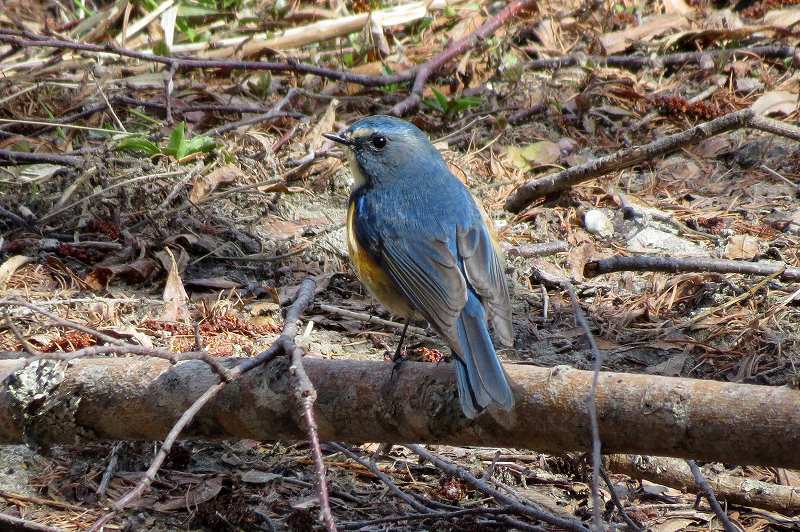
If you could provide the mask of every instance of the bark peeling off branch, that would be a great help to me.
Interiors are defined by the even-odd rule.
[[[315,410],[320,439],[353,442],[414,442],[532,448],[546,453],[590,449],[591,437],[586,400],[593,373],[565,367],[545,368],[507,365],[515,393],[515,410],[508,414],[491,410],[472,423],[461,415],[452,367],[407,362],[392,382],[390,365],[378,362],[305,359],[304,366],[318,394]],[[800,390],[793,389],[619,373],[601,373],[597,397],[600,432],[605,452],[685,457],[729,463],[800,467]],[[65,377],[52,394],[81,395],[71,430],[41,434],[38,443],[74,443],[76,433],[86,440],[161,440],[187,407],[218,379],[204,362],[190,361],[173,366],[162,360],[115,359],[73,360],[65,368]],[[288,360],[281,357],[227,385],[213,401],[200,411],[184,437],[213,439],[304,440],[307,432],[297,415],[289,384]],[[8,380],[0,391],[0,443],[23,443],[26,427],[17,414],[18,403],[10,398]],[[0,361],[0,375],[15,371],[21,363],[17,360]],[[28,407],[30,414],[44,414],[41,423],[47,422],[47,412],[38,412],[34,403]]]

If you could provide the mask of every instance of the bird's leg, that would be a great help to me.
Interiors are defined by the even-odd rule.
[[[403,343],[409,326],[409,322],[410,321],[406,320],[397,348],[393,357],[392,358],[393,365],[391,375],[392,381],[396,375],[397,371],[404,360],[404,358],[402,355],[402,349]]]
[[[403,357],[402,356],[402,348],[403,344],[409,325],[409,321],[407,320],[402,331],[400,339],[395,353],[392,359],[394,363],[402,362]]]

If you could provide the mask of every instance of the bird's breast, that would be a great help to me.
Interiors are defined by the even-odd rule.
[[[356,202],[352,201],[348,207],[346,224],[348,253],[356,273],[360,280],[375,297],[393,314],[407,318],[413,317],[414,311],[406,299],[397,289],[394,283],[377,261],[371,256],[364,246],[360,243],[356,229],[357,219]]]

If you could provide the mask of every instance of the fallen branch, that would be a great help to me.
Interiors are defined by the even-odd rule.
[[[555,58],[532,60],[525,64],[525,68],[534,70],[555,69],[577,66],[596,66],[615,67],[636,70],[645,68],[660,69],[691,64],[703,64],[708,61],[737,56],[756,56],[764,58],[789,58],[794,56],[800,49],[790,46],[769,45],[730,49],[707,50],[700,52],[684,52],[661,55],[646,56],[626,55],[617,55],[605,56],[578,54]]]
[[[508,256],[533,257],[537,257],[555,254],[556,253],[565,252],[569,250],[569,246],[566,242],[557,240],[557,241],[548,242],[536,244],[525,244],[509,248],[506,252]]]
[[[593,178],[624,169],[672,152],[680,148],[721,133],[745,127],[750,127],[794,139],[800,141],[800,128],[774,120],[755,115],[751,109],[743,109],[693,127],[684,131],[661,138],[645,145],[631,147],[568,169],[560,172],[528,181],[515,190],[505,203],[505,208],[512,212],[519,212],[537,198],[556,193]]]
[[[779,279],[785,281],[795,281],[800,280],[800,268],[788,267],[782,263],[767,263],[697,257],[680,258],[663,256],[637,255],[633,256],[618,256],[587,262],[584,267],[584,276],[590,277],[622,271],[682,273],[697,272],[729,273],[750,275],[769,276],[775,275]]]
[[[760,508],[788,515],[800,515],[800,486],[787,486],[760,481],[744,477],[724,474],[718,474],[708,479],[718,498],[730,504]],[[623,474],[638,480],[645,480],[674,488],[682,491],[697,492],[697,486],[691,471],[685,460],[663,457],[620,454],[604,456],[604,464],[610,471]]]
[[[594,373],[565,367],[546,368],[506,364],[515,397],[515,409],[508,413],[490,410],[472,422],[461,415],[452,365],[405,362],[392,378],[392,364],[370,361],[306,359],[303,364],[318,394],[314,411],[321,441],[372,442],[411,442],[527,448],[544,452],[589,451],[592,440],[586,401]],[[800,468],[800,389],[632,374],[601,372],[596,395],[600,436],[606,453],[647,454],[740,464],[755,464]],[[0,443],[40,442],[73,444],[92,440],[162,440],[188,406],[219,380],[206,363],[194,360],[173,365],[159,359],[77,359],[68,364],[44,360],[37,373],[31,365],[0,385]],[[307,432],[291,398],[287,358],[277,357],[271,363],[241,376],[198,413],[195,423],[187,427],[182,437],[200,439],[306,440]],[[0,378],[17,372],[21,360],[0,360]],[[260,365],[260,359],[220,360],[227,367],[240,363],[240,371]],[[48,397],[48,402],[21,405],[17,397]]]
[[[82,167],[86,160],[82,157],[49,153],[40,153],[22,152],[0,149],[0,166],[8,165],[37,164],[43,163],[61,165],[75,167]]]
[[[422,101],[422,92],[429,78],[446,64],[455,58],[462,55],[476,46],[485,39],[493,34],[498,29],[516,17],[521,11],[536,5],[536,0],[514,0],[496,15],[488,19],[472,33],[453,43],[440,53],[417,68],[411,91],[408,97],[398,103],[392,108],[391,113],[396,116],[403,116],[416,109]]]
[[[63,39],[45,37],[31,32],[0,29],[0,42],[19,48],[41,47],[79,51],[97,54],[108,54],[162,64],[178,70],[207,69],[265,71],[287,73],[310,74],[325,78],[372,87],[378,87],[413,80],[415,75],[415,69],[396,74],[373,76],[326,68],[303,63],[290,59],[284,62],[248,61],[213,59],[204,59],[192,57],[172,57],[143,52],[121,47],[114,44],[99,45]]]
[[[726,513],[722,508],[717,499],[713,489],[709,484],[699,467],[693,460],[686,460],[697,485],[702,491],[713,511],[718,518],[722,522],[725,532],[739,532],[739,529],[733,525]]]
[[[4,513],[0,513],[0,527],[7,532],[61,532],[61,529],[48,526],[42,524],[12,516]]]
[[[418,445],[405,445],[410,450],[422,458],[430,462],[448,474],[459,478],[470,484],[479,491],[493,498],[499,503],[504,505],[516,513],[568,530],[579,532],[590,532],[581,522],[567,516],[558,516],[547,511],[530,501],[519,501],[506,495],[475,476],[467,470],[447,461],[435,454]]]

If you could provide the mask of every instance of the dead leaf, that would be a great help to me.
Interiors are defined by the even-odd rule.
[[[163,249],[153,254],[158,259],[165,271],[169,272],[174,262],[177,264],[178,273],[184,272],[189,262],[189,256],[185,249],[179,246],[174,249],[177,250],[177,258],[173,255],[173,248],[166,246]]]
[[[160,319],[169,322],[186,321],[190,318],[187,304],[189,299],[182,282],[180,276],[177,263],[170,249],[165,247],[166,252],[171,259],[172,263],[170,267],[163,295],[163,299],[165,304]]]
[[[33,261],[33,258],[22,255],[15,255],[6,260],[0,267],[0,288],[5,288],[6,283],[15,272],[18,269],[29,262]]]
[[[751,108],[756,114],[765,116],[777,113],[787,115],[792,113],[797,108],[798,98],[798,94],[786,91],[770,91],[765,93],[761,96],[752,104]]]
[[[534,167],[544,165],[556,163],[561,155],[561,150],[559,144],[549,141],[542,141],[523,146],[510,146],[506,147],[506,154],[511,163],[523,170],[528,170]]]
[[[724,257],[730,259],[752,260],[760,254],[760,243],[756,238],[749,235],[733,235],[727,242],[724,252]]]
[[[97,266],[87,274],[83,280],[92,290],[105,290],[111,280],[116,277],[122,277],[128,282],[133,283],[142,282],[148,279],[157,268],[157,262],[149,258],[142,258],[128,264],[107,265]]]
[[[185,286],[189,286],[202,288],[219,289],[231,289],[240,288],[242,284],[223,277],[216,277],[212,278],[201,278],[186,280],[184,283]]]
[[[309,152],[316,152],[322,145],[325,139],[321,134],[332,132],[336,114],[336,108],[339,102],[335,98],[330,101],[328,106],[322,116],[306,137],[306,141]]]
[[[665,13],[670,14],[677,14],[684,15],[691,14],[694,10],[683,0],[664,0],[663,2]]]
[[[568,256],[568,260],[572,273],[573,279],[579,282],[584,280],[584,269],[585,265],[590,259],[595,250],[594,248],[594,244],[590,242],[585,242],[570,249]]]
[[[800,22],[800,9],[794,8],[788,9],[780,9],[772,10],[766,13],[763,18],[763,23],[767,25],[782,28],[788,28]]]
[[[222,488],[222,480],[218,476],[213,478],[205,479],[194,487],[178,496],[172,497],[163,502],[159,502],[152,505],[153,510],[162,512],[187,509],[192,509],[201,504],[211,500],[219,494]]]
[[[241,481],[245,483],[256,484],[265,484],[273,480],[278,479],[283,477],[277,474],[255,470],[249,470],[241,475]]]
[[[667,360],[654,366],[647,367],[645,370],[646,373],[673,377],[677,377],[681,375],[685,363],[688,358],[686,354],[681,353],[671,357]]]
[[[239,168],[231,164],[215,169],[207,175],[197,176],[194,178],[189,196],[190,201],[196,204],[202,201],[221,184],[237,182],[235,181],[244,175]]]
[[[605,49],[607,54],[614,54],[624,51],[636,41],[648,41],[655,37],[671,30],[688,28],[689,22],[685,16],[677,14],[665,14],[648,17],[641,25],[618,31],[608,33],[600,37],[600,41]]]
[[[310,219],[302,219],[295,221],[290,221],[273,218],[264,225],[264,229],[271,238],[277,240],[287,240],[301,235],[310,228],[325,225],[329,222],[326,218],[319,217]]]

